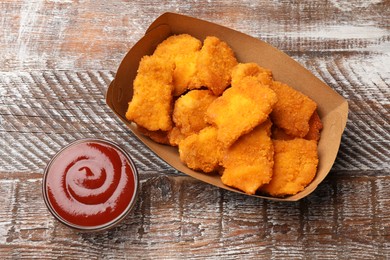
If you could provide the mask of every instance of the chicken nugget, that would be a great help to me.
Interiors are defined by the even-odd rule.
[[[293,135],[288,135],[283,129],[278,127],[274,125],[273,124],[272,131],[272,139],[277,140],[292,140],[296,138],[297,137],[291,136]]]
[[[262,84],[268,86],[272,84],[273,79],[271,70],[261,67],[255,63],[240,63],[234,67],[232,71],[232,76],[231,85],[234,86],[238,84],[243,78],[248,77],[252,77],[257,80]]]
[[[180,159],[190,168],[196,170],[200,170],[206,173],[217,171],[221,162],[224,149],[221,143],[217,139],[217,128],[209,126],[201,130],[199,133],[190,135],[179,143],[179,151]]]
[[[314,140],[318,142],[320,138],[320,133],[323,126],[318,114],[316,110],[311,117],[309,121],[309,130],[304,139],[309,140]],[[283,129],[276,126],[275,125],[272,129],[272,138],[276,140],[291,140],[297,138],[293,136],[286,133]]]
[[[201,49],[202,45],[202,42],[196,38],[188,34],[179,34],[177,35],[173,35],[169,37],[158,45],[154,51],[153,55],[167,58],[173,58],[179,55],[184,55],[188,53],[195,52]]]
[[[171,118],[172,110],[172,90],[173,92],[172,76],[174,67],[174,63],[168,63],[163,59],[152,56],[145,56],[141,59],[136,78],[135,78],[133,85],[133,96],[129,104],[126,114],[127,119],[134,122],[140,126],[145,128],[150,131],[158,131],[156,130],[169,131],[172,127],[172,122]]]
[[[225,185],[237,188],[248,194],[255,194],[259,187],[270,182],[273,171],[273,144],[270,137],[271,133],[270,129],[272,124],[270,120],[268,120],[257,127],[252,131],[242,136],[229,148],[227,150],[223,159],[222,164],[225,168],[221,180]]]
[[[277,95],[278,101],[275,105],[273,110],[271,114],[271,118],[274,124],[281,128],[285,130],[286,133],[295,137],[304,137],[308,133],[309,129],[309,120],[316,109],[318,105],[308,97],[300,92],[292,88],[286,84],[274,80],[270,87],[274,90]]]
[[[142,126],[137,125],[137,129],[144,135],[147,136],[154,141],[161,144],[170,144],[169,141],[168,136],[168,132],[159,130],[155,131],[150,131],[145,128],[141,127]]]
[[[278,100],[274,91],[267,87],[262,85],[257,81],[249,77],[246,77],[237,85],[228,89],[209,106],[206,113],[206,121],[218,128],[218,140],[228,147],[242,135],[251,131],[254,127],[267,120],[268,116],[271,112],[274,105]]]
[[[170,130],[169,130],[167,135],[169,143],[172,146],[178,146],[181,141],[184,140],[187,136],[181,133],[180,128],[179,128],[175,126]]]
[[[188,90],[190,84],[195,77],[196,69],[196,63],[199,52],[193,52],[182,55],[178,55],[175,59],[175,63],[176,65],[173,76],[173,83],[175,88],[173,94],[175,96],[179,96]]]
[[[231,73],[234,66],[237,65],[237,61],[233,51],[228,45],[228,44],[213,36],[208,36],[204,41],[203,46],[200,51],[197,61],[196,70],[196,75],[190,85],[190,89],[193,89],[202,87],[206,87],[212,91],[215,95],[219,96],[231,83]]]
[[[174,88],[173,95],[178,96],[186,91],[195,74],[196,70],[196,64],[199,52],[202,46],[202,42],[194,37],[190,35],[186,34],[181,34],[175,35],[169,37],[157,46],[156,50],[154,51],[153,56],[157,56],[167,60],[169,62],[175,62],[175,67],[173,75],[173,82]]]
[[[171,139],[171,144],[177,145],[180,140],[180,138],[184,138],[194,133],[197,133],[208,125],[205,119],[205,114],[207,109],[212,102],[217,98],[211,91],[207,90],[193,90],[178,98],[175,103],[173,113],[173,121],[175,124],[175,126],[180,133],[176,133],[176,130],[170,135]]]
[[[317,111],[315,111],[311,117],[309,121],[309,130],[305,137],[304,138],[308,140],[314,140],[318,142],[320,138],[320,133],[323,127],[322,121],[321,120]]]
[[[261,191],[274,196],[280,197],[288,195],[293,195],[303,190],[314,178],[316,174],[318,162],[317,142],[313,140],[306,140],[301,138],[297,138],[293,140],[273,140],[274,148],[274,166],[272,179],[269,184],[264,185],[260,189]]]

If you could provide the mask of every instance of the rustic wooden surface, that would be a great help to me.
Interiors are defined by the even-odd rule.
[[[203,1],[113,1],[1,0],[0,5],[0,252],[0,259],[60,258],[113,259],[142,258],[190,258],[341,259],[390,259],[390,253],[390,33],[390,4],[389,0],[327,1]],[[104,94],[122,58],[141,36],[152,21],[167,10],[201,18],[227,26],[264,40],[289,54],[348,100],[350,109],[349,118],[337,159],[329,175],[312,195],[296,203],[272,202],[231,193],[200,182],[177,172],[155,156],[133,136],[105,105]],[[83,234],[62,226],[48,213],[41,196],[41,180],[44,167],[53,154],[68,142],[85,137],[102,137],[119,143],[135,158],[140,174],[142,187],[140,196],[133,213],[119,227],[97,234]]]

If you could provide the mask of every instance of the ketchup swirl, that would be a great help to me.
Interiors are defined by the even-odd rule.
[[[46,172],[46,190],[48,202],[56,214],[61,218],[72,225],[91,227],[104,225],[116,220],[124,212],[130,207],[135,196],[137,179],[132,169],[132,165],[128,158],[120,151],[116,147],[104,142],[89,141],[74,144],[69,146],[61,152],[53,159]]]

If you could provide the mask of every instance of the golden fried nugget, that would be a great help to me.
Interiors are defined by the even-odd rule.
[[[150,131],[155,131],[159,130],[166,131],[170,130],[172,127],[171,112],[172,114],[172,90],[173,92],[172,76],[174,67],[173,63],[166,62],[165,60],[158,57],[150,56],[145,56],[141,59],[136,78],[135,78],[133,85],[133,97],[129,104],[126,114],[126,118],[145,128]]]
[[[202,46],[202,42],[196,38],[188,34],[180,34],[176,35],[172,35],[158,45],[152,55],[164,57],[174,58],[179,55],[183,55],[200,50]]]
[[[272,128],[272,139],[277,140],[292,140],[296,138],[297,137],[291,136],[293,135],[288,135],[283,129],[278,127],[274,125]]]
[[[249,132],[256,126],[266,120],[271,112],[274,105],[277,101],[277,97],[273,90],[267,87],[262,85],[257,81],[249,77],[245,77],[239,84],[224,91],[223,95],[215,100],[209,107],[206,113],[206,121],[216,126],[218,130],[218,140],[228,147],[242,135]]]
[[[154,51],[153,56],[157,56],[162,58],[170,62],[174,61],[175,67],[173,75],[173,82],[174,88],[173,95],[178,96],[186,91],[195,74],[196,70],[196,64],[199,52],[202,46],[202,42],[188,34],[181,34],[175,35],[169,37],[157,46],[156,50]]]
[[[190,85],[190,89],[193,89],[202,87],[206,87],[212,91],[217,96],[221,94],[231,83],[231,73],[234,66],[237,65],[237,61],[233,51],[227,44],[216,37],[212,36],[208,36],[204,41],[203,46],[200,51],[197,62],[196,69],[196,76]]]
[[[292,88],[286,84],[274,80],[270,87],[274,90],[277,95],[278,101],[275,105],[273,110],[271,114],[271,118],[274,124],[281,128],[285,130],[286,133],[295,137],[304,137],[308,133],[309,129],[309,120],[313,113],[317,109],[317,104],[308,97],[300,92]]]
[[[171,138],[171,144],[176,145],[180,142],[180,138],[184,138],[190,135],[198,132],[204,128],[208,125],[205,119],[205,114],[207,109],[212,102],[217,98],[211,91],[207,90],[192,90],[177,99],[174,106],[173,115],[173,122],[175,123],[175,127],[181,132],[179,133],[175,133],[176,129],[170,136]]]
[[[164,131],[159,130],[155,131],[150,131],[145,128],[141,127],[142,126],[137,125],[137,129],[144,135],[147,136],[154,141],[161,144],[169,144],[168,133]]]
[[[174,96],[179,96],[188,90],[190,84],[195,76],[196,70],[196,63],[199,52],[194,52],[192,53],[188,53],[184,55],[180,55],[176,57],[175,62],[176,65],[173,76],[173,83],[175,88],[174,91]]]
[[[309,130],[304,139],[309,140],[314,140],[318,142],[320,138],[320,133],[323,126],[318,114],[316,110],[311,117],[309,121]],[[291,140],[297,138],[293,136],[288,134],[281,128],[274,126],[272,129],[272,138],[276,140]]]
[[[260,190],[273,196],[279,197],[289,195],[293,195],[303,190],[314,178],[316,174],[318,162],[317,142],[313,140],[308,140],[298,138],[286,141],[284,140],[273,140],[274,148],[274,170],[271,182],[260,188]]]
[[[255,63],[240,63],[234,67],[232,71],[232,76],[231,85],[234,86],[238,84],[243,78],[247,77],[251,77],[257,80],[262,84],[268,86],[272,84],[273,79],[271,70],[261,67]]]
[[[309,130],[305,137],[304,138],[308,140],[314,140],[318,142],[320,138],[320,133],[323,127],[322,121],[321,120],[319,116],[317,111],[315,111],[311,117],[309,121]]]
[[[225,185],[237,188],[248,194],[255,194],[259,187],[270,182],[273,172],[273,144],[270,137],[271,133],[270,129],[272,124],[270,120],[268,120],[257,127],[252,131],[242,136],[229,148],[227,150],[223,159],[222,164],[225,168],[221,180]]]
[[[219,170],[219,163],[221,162],[224,149],[221,143],[217,139],[217,128],[209,126],[200,131],[199,133],[191,135],[186,138],[179,143],[179,151],[180,159],[190,168],[196,170],[200,170],[207,173]]]
[[[208,107],[217,97],[211,91],[207,90],[192,90],[187,93],[179,98],[175,103],[173,115],[173,120],[176,126],[180,127],[182,132],[185,134],[191,134],[199,131],[207,126],[207,124],[204,117]]]
[[[167,137],[168,135],[169,144],[172,146],[178,146],[180,142],[186,138],[187,136],[181,133],[180,128],[179,128],[175,126],[169,131]]]

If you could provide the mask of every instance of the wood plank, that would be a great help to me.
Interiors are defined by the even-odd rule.
[[[184,4],[180,2],[168,2],[161,5],[150,5],[141,1],[122,1],[118,2],[102,1],[26,1],[8,1],[1,1],[0,12],[0,26],[5,29],[0,32],[0,48],[5,52],[0,58],[3,71],[22,70],[20,71],[53,69],[62,70],[116,70],[119,62],[130,47],[140,39],[151,22],[165,11],[174,11],[225,25],[266,41],[280,49],[301,53],[345,50],[364,52],[369,51],[387,53],[389,40],[388,25],[381,14],[389,12],[388,4],[384,1],[362,1],[351,4],[334,1],[298,1],[286,4],[270,1],[243,2],[239,1],[224,2],[202,1]]]
[[[0,215],[1,231],[8,238],[0,244],[0,255],[2,259],[7,256],[24,257],[37,256],[37,247],[45,257],[59,257],[65,252],[70,257],[81,257],[96,258],[102,257],[126,258],[125,252],[132,252],[133,256],[173,258],[191,255],[195,257],[207,256],[226,257],[232,256],[249,257],[261,256],[269,258],[324,256],[342,258],[368,258],[389,256],[390,237],[389,206],[390,191],[389,186],[390,177],[366,177],[351,179],[341,175],[331,175],[312,195],[298,203],[284,203],[262,200],[233,193],[202,183],[189,177],[174,177],[160,173],[141,180],[141,194],[133,212],[116,228],[96,234],[76,232],[55,221],[46,208],[40,196],[41,179],[16,179],[0,181],[0,198],[4,198],[8,206]]]
[[[372,55],[368,58],[362,59],[359,55],[346,58],[344,55],[333,54],[332,57],[321,58],[321,63],[316,59],[309,60],[311,70],[321,79],[326,82],[347,99],[349,103],[349,107],[350,111],[347,125],[347,129],[344,133],[338,160],[344,167],[337,165],[337,169],[346,169],[352,166],[362,169],[368,169],[372,165],[376,164],[379,170],[389,170],[390,164],[390,105],[389,101],[390,93],[390,72],[383,71],[381,68],[390,66],[389,61],[380,55]]]

